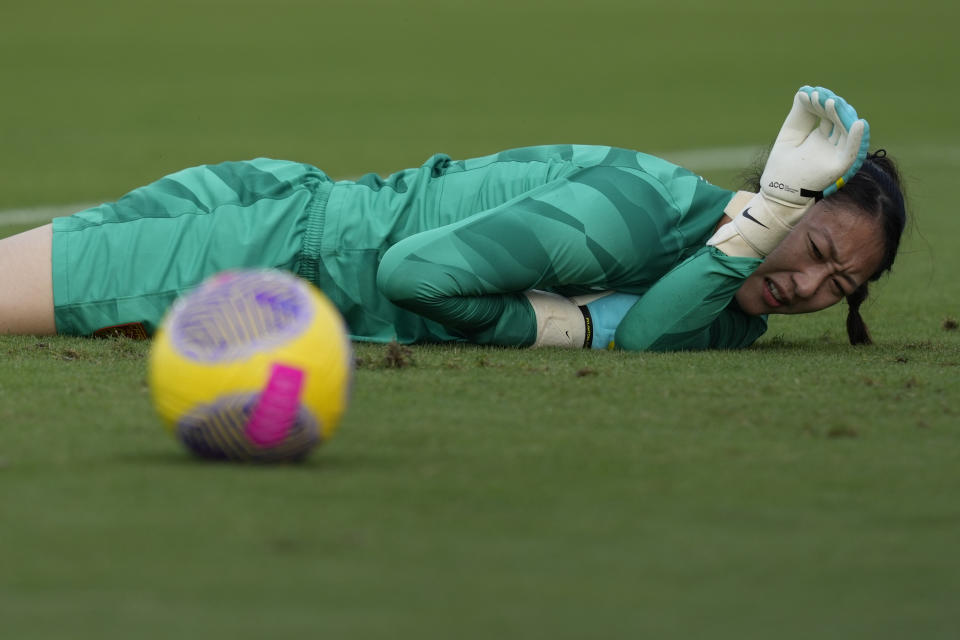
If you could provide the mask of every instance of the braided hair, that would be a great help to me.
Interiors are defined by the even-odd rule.
[[[846,298],[848,305],[848,314],[846,322],[848,337],[852,345],[872,345],[872,339],[860,312],[860,308],[869,295],[869,282],[878,280],[885,272],[890,271],[897,254],[902,234],[906,224],[905,201],[901,178],[896,165],[883,148],[868,155],[860,169],[844,187],[826,198],[832,202],[847,204],[882,223],[883,239],[883,257],[877,270],[859,287]]]

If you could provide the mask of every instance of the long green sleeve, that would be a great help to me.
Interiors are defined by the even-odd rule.
[[[741,311],[732,300],[743,280],[755,270],[761,261],[757,259],[729,257],[712,247],[703,246],[699,251],[665,275],[644,294],[625,316],[618,328],[615,337],[615,345],[622,349],[662,351],[715,348],[737,348],[749,345],[766,331],[766,316],[750,316]]]
[[[536,288],[570,294],[609,289],[643,294],[707,240],[732,193],[713,186],[688,171],[642,153],[612,150],[599,162],[545,183],[493,208],[453,223],[411,235],[388,250],[381,260],[377,276],[377,288],[395,305],[442,325],[455,335],[479,344],[530,345],[536,333],[535,318],[523,292]],[[656,323],[667,320],[672,327],[671,307],[656,310]],[[690,294],[690,301],[703,302],[697,289]]]

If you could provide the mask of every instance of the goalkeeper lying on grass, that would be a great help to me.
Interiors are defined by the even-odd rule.
[[[824,88],[801,88],[770,154],[756,194],[719,189],[686,170],[649,155],[617,148],[573,145],[532,147],[459,162],[437,154],[421,167],[398,172],[384,180],[372,173],[355,181],[334,181],[312,165],[266,159],[186,169],[130,193],[115,203],[101,205],[0,242],[0,332],[86,335],[109,329],[150,335],[175,297],[223,269],[270,267],[290,270],[318,285],[342,311],[354,340],[416,342],[470,341],[478,344],[646,349],[733,348],[751,345],[766,329],[766,313],[810,313],[848,298],[851,343],[870,341],[858,311],[869,283],[892,266],[906,218],[897,170],[883,152],[868,156],[869,127],[845,101]]]

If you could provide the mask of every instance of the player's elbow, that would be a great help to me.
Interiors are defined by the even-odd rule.
[[[682,333],[659,332],[655,333],[625,330],[618,330],[615,336],[615,346],[624,350],[633,351],[662,352],[700,350],[709,348],[709,333],[705,331],[697,331]]]
[[[629,351],[668,351],[677,350],[678,347],[667,333],[660,331],[650,331],[650,327],[638,327],[622,322],[615,334],[614,343],[617,348]]]
[[[644,351],[648,349],[649,345],[648,341],[644,340],[642,336],[638,335],[637,332],[625,331],[618,328],[615,334],[614,341],[616,348],[629,351]]]

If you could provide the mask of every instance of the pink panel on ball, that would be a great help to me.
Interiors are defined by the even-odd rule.
[[[245,429],[246,434],[250,441],[262,448],[276,446],[284,440],[296,421],[300,405],[300,398],[305,376],[304,370],[281,364],[273,364],[269,380],[250,416]]]

